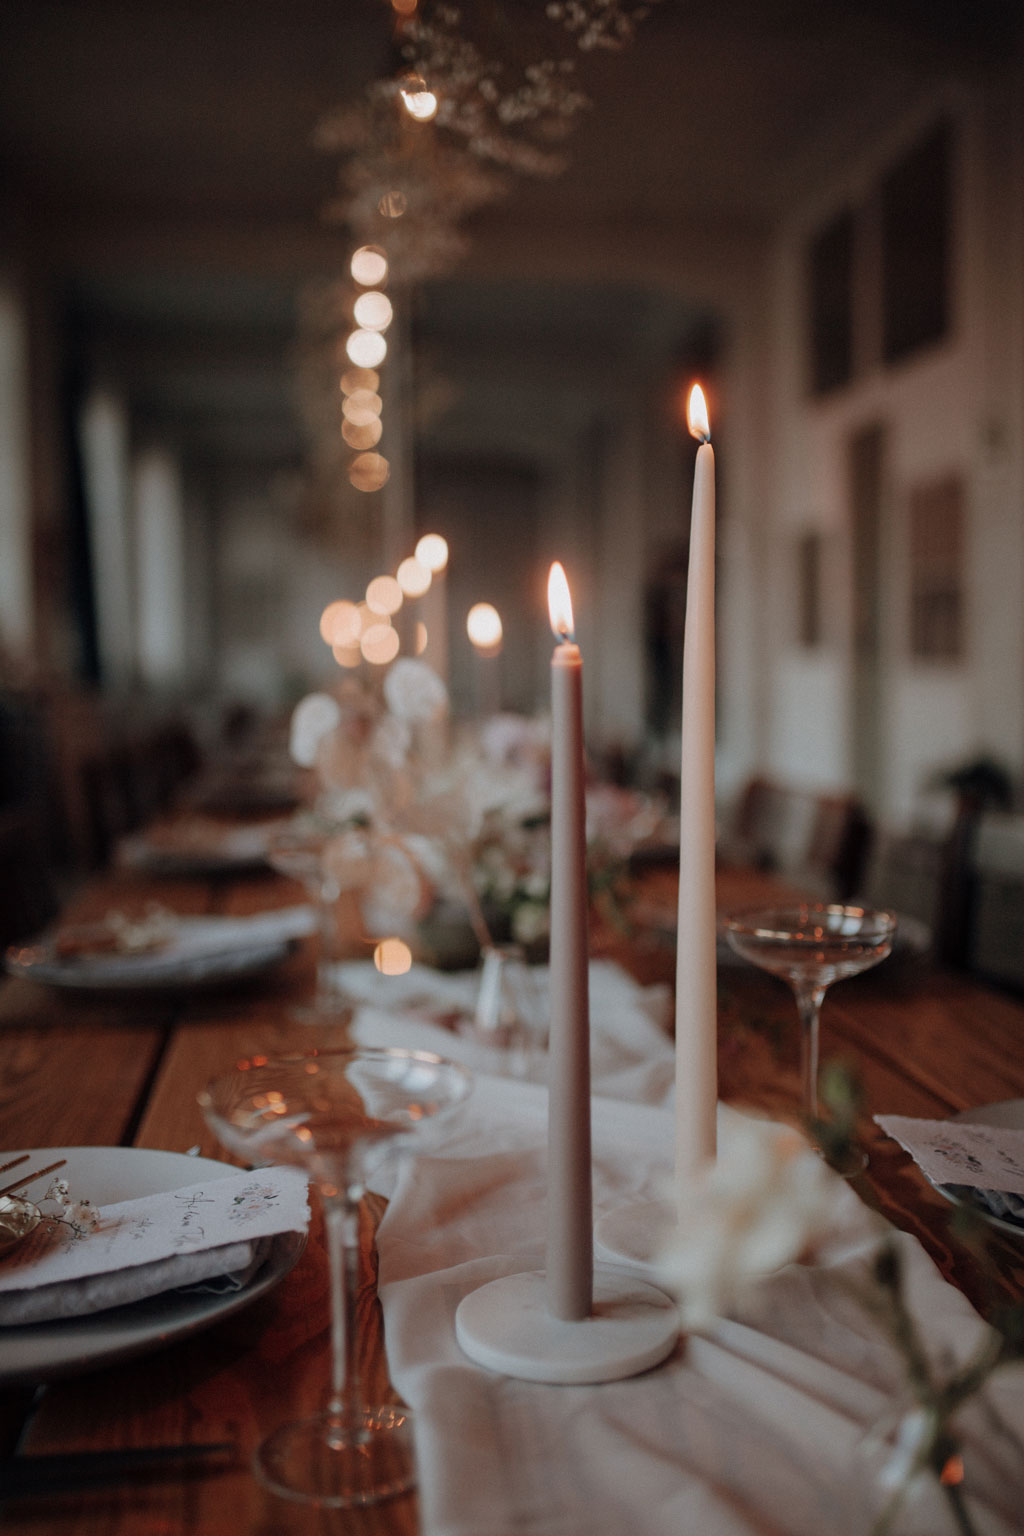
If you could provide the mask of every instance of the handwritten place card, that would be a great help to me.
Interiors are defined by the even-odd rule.
[[[957,1184],[979,1189],[1024,1194],[1024,1131],[965,1122],[932,1120],[909,1117],[876,1115],[875,1122],[903,1146],[929,1179],[938,1184]]]
[[[127,1269],[176,1256],[242,1243],[291,1231],[305,1232],[310,1218],[306,1177],[293,1168],[276,1167],[215,1178],[175,1191],[151,1195],[101,1207],[99,1227],[79,1237],[69,1226],[50,1218],[50,1206],[44,1206],[44,1220],[33,1234],[0,1260],[0,1292],[54,1284]],[[75,1195],[88,1197],[88,1190],[74,1190]]]

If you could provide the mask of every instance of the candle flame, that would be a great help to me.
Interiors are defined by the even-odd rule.
[[[687,409],[688,427],[691,434],[701,442],[710,442],[710,427],[706,399],[700,384],[695,384],[692,388],[689,396]]]
[[[548,583],[548,602],[550,623],[553,633],[560,639],[572,638],[574,633],[574,623],[570,591],[564,569],[560,563],[556,561],[551,566]]]

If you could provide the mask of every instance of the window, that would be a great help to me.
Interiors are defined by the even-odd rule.
[[[942,123],[884,177],[881,186],[882,245],[883,359],[895,363],[924,346],[944,338],[950,326],[951,171],[951,131],[948,123]]]
[[[853,274],[854,220],[852,212],[845,212],[830,223],[813,239],[808,253],[811,357],[811,393],[821,394],[846,383],[851,379],[853,354]]]

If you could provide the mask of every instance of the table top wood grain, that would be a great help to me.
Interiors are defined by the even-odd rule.
[[[233,1440],[240,1446],[239,1464],[68,1496],[6,1504],[3,1529],[21,1536],[42,1531],[80,1536],[270,1536],[270,1532],[366,1532],[368,1536],[413,1536],[418,1527],[414,1493],[364,1512],[315,1512],[263,1493],[247,1467],[252,1448],[269,1429],[289,1416],[318,1410],[327,1384],[328,1314],[326,1260],[317,1221],[298,1266],[270,1294],[202,1334],[136,1360],[32,1389],[0,1389],[0,1449],[27,1454],[172,1442]],[[272,974],[240,987],[142,997],[76,997],[11,976],[0,984],[0,1146],[131,1145],[224,1156],[199,1114],[195,1094],[206,1080],[244,1054],[312,1044],[309,1027],[294,1020],[292,1010],[312,993],[315,964],[313,939]],[[865,1106],[859,1130],[871,1157],[868,1171],[854,1183],[859,1193],[900,1227],[918,1235],[942,1272],[980,1307],[1024,1296],[1024,1240],[993,1233],[990,1275],[949,1230],[950,1206],[930,1187],[904,1152],[872,1123],[874,1112],[944,1117],[967,1107],[1024,1096],[1024,1005],[962,975],[936,969],[921,956],[906,955],[831,989],[822,1016],[822,1058],[846,1059],[864,1082]],[[799,1041],[792,996],[782,983],[738,963],[721,965],[719,975],[719,1066],[721,1098],[796,1122],[799,1101]],[[280,876],[176,883],[114,873],[94,879],[69,908],[68,920],[85,921],[117,907],[140,910],[152,899],[191,912],[252,912],[301,900],[300,889]],[[594,923],[592,952],[617,958],[642,981],[672,981],[675,884],[671,869],[638,875],[634,929],[625,933]],[[384,1205],[372,1196],[363,1203],[360,1336],[367,1382],[390,1397],[372,1237]],[[719,875],[719,909],[734,910],[793,894],[772,876],[729,868]]]

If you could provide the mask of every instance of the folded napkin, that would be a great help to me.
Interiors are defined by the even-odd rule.
[[[219,916],[181,917],[170,924],[162,947],[138,953],[101,952],[49,958],[44,951],[30,969],[43,980],[52,972],[64,980],[80,977],[83,982],[99,981],[122,984],[168,979],[196,980],[221,966],[284,953],[290,943],[316,930],[316,914],[309,905],[301,905],[242,917]]]
[[[93,1313],[180,1288],[239,1289],[251,1279],[267,1257],[272,1239],[286,1232],[305,1232],[310,1218],[305,1178],[293,1168],[271,1168],[214,1178],[177,1190],[100,1207],[98,1227],[80,1235],[46,1206],[41,1226],[0,1260],[0,1326],[13,1326]]]
[[[480,971],[443,973],[418,964],[397,978],[382,976],[370,962],[348,962],[331,967],[334,984],[357,1006],[352,1031],[360,1043],[432,1050],[458,1060],[476,1072],[492,1074],[523,1066],[469,1033],[480,983]],[[670,1032],[672,1023],[671,996],[666,986],[640,986],[620,965],[604,959],[590,963],[591,1079],[594,1091],[613,1098],[664,1105],[674,1092],[675,1058]],[[548,966],[530,967],[536,996],[539,1046],[546,1037],[550,1010]],[[547,1071],[542,1049],[527,1053],[524,1076],[542,1082]]]

